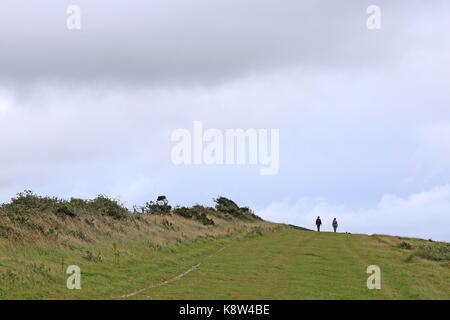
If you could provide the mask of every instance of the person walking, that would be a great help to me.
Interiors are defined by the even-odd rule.
[[[336,232],[338,225],[337,219],[335,218],[334,217],[332,224],[334,231],[335,232]]]
[[[320,227],[322,223],[319,215],[316,220],[317,231],[320,232]]]

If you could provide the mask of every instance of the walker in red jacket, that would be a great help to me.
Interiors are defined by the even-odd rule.
[[[332,224],[334,231],[335,232],[336,232],[338,225],[337,219],[335,218],[334,217]]]

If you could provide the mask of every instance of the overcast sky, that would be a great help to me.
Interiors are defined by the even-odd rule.
[[[450,3],[446,1],[360,1],[190,0],[115,1],[111,0],[45,0],[39,1],[3,0],[0,5],[0,201],[6,202],[19,191],[30,189],[41,194],[65,197],[94,197],[97,193],[119,197],[129,206],[146,202],[164,193],[172,204],[191,205],[197,203],[212,205],[212,199],[222,194],[252,208],[264,218],[313,228],[315,218],[320,214],[327,230],[331,228],[331,219],[337,216],[341,231],[360,233],[380,233],[428,238],[450,241],[450,35]],[[280,169],[277,175],[261,176],[255,165],[174,165],[171,160],[171,133],[178,128],[192,129],[194,119],[202,121],[205,128],[280,129]],[[81,30],[67,30],[67,7],[72,3],[81,7]],[[368,6],[373,4],[381,8],[381,30],[369,30],[366,25]]]

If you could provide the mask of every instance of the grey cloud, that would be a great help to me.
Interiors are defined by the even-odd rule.
[[[378,5],[382,8],[383,29],[376,32],[366,29],[366,9],[371,1],[304,1],[288,0],[281,2],[273,0],[228,1],[182,0],[130,1],[74,1],[82,10],[82,28],[79,32],[66,30],[66,7],[73,2],[50,0],[35,2],[16,0],[1,2],[0,7],[0,38],[2,42],[2,53],[0,57],[0,83],[9,84],[31,83],[47,80],[75,82],[108,81],[137,84],[198,83],[202,84],[225,80],[239,75],[294,65],[300,65],[310,68],[337,68],[349,66],[377,67],[381,65],[398,63],[406,52],[426,41],[428,47],[435,51],[447,44],[440,37],[449,24],[442,11],[446,6],[444,1],[435,1],[424,4],[420,1],[379,1]],[[429,27],[416,30],[417,18],[421,19]]]

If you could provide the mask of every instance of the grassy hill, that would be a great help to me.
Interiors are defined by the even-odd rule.
[[[239,208],[231,200],[219,198],[214,209],[197,206],[190,208],[171,208],[163,198],[136,209],[140,214],[132,214],[116,201],[103,197],[87,201],[78,199],[64,200],[36,196],[25,192],[0,208],[0,298],[5,299],[322,299],[450,299],[450,244],[416,239],[376,235],[320,233],[262,221],[245,208]],[[381,268],[382,290],[370,290],[365,286],[368,275],[365,269],[370,265],[377,265]],[[81,269],[81,290],[66,289],[67,265],[78,265]]]
[[[309,232],[285,228],[272,232],[234,243],[219,253],[205,259],[201,267],[178,282],[141,292],[136,298],[151,299],[207,299],[211,297],[219,299],[450,299],[450,270],[447,244],[447,257],[439,262],[421,258],[422,249],[414,250],[403,249],[398,246],[406,241],[419,248],[423,246],[434,248],[444,244],[430,244],[423,240],[411,239],[400,239],[392,237]],[[374,263],[381,268],[382,290],[368,290],[366,284],[367,279],[366,268]]]

